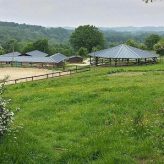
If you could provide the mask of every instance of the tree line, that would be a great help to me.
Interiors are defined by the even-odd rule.
[[[86,56],[88,53],[106,48],[112,47],[124,43],[131,46],[146,50],[154,50],[158,53],[162,55],[164,54],[164,39],[163,35],[139,32],[121,32],[110,30],[102,30],[94,26],[90,25],[80,26],[74,30],[70,31],[65,29],[59,28],[53,28],[47,29],[41,26],[21,25],[14,23],[10,23],[0,22],[0,54],[8,53],[14,51],[18,51],[24,53],[34,50],[39,50],[47,53],[51,55],[59,52],[64,54],[68,56],[75,55]],[[37,38],[35,33],[38,33]],[[5,32],[7,29],[7,35]],[[24,32],[24,34],[21,33]]]

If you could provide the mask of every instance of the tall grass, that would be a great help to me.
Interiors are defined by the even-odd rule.
[[[0,141],[0,159],[1,163],[162,163],[164,159],[163,154],[163,132],[164,84],[163,64],[137,67],[125,67],[120,69],[125,73],[129,70],[145,70],[145,75],[125,76],[122,74],[116,77],[107,75],[111,71],[119,68],[95,68],[88,72],[83,73],[69,77],[65,77],[58,79],[51,79],[38,82],[30,82],[26,84],[20,84],[13,86],[8,86],[6,96],[13,99],[13,107],[18,106],[22,109],[16,117],[16,125],[23,125],[23,129],[17,133],[17,139],[14,143],[11,136],[7,136]],[[154,74],[154,70],[159,70],[162,72]]]

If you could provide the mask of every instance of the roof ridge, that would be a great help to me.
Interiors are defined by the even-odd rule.
[[[137,54],[134,50],[132,50],[129,46],[125,45],[125,47],[135,54],[137,57],[141,58],[141,56]]]
[[[120,45],[120,48],[116,55],[116,59],[119,55],[119,54],[123,47],[123,44],[119,45],[118,48]]]

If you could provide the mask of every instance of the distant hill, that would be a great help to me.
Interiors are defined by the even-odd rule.
[[[100,27],[101,30],[106,31],[111,30],[121,32],[163,32],[164,34],[164,27],[156,27],[150,26],[147,26],[143,27],[110,27],[112,28],[108,27]]]
[[[60,43],[67,42],[72,32],[72,30],[68,30],[60,27],[56,28],[48,28],[40,26],[32,25],[21,24],[10,22],[0,22],[0,42],[3,42],[10,39],[15,39],[19,41],[33,41],[38,39],[45,38],[49,39],[50,42],[55,43]]]
[[[164,26],[162,27],[148,26],[140,27],[136,27],[131,26],[127,27],[99,27],[100,30],[105,31],[110,31],[125,32],[164,32]],[[62,27],[69,30],[73,30],[76,28],[74,27]]]
[[[75,27],[55,27],[57,28],[51,27],[45,27],[34,25],[20,24],[12,22],[1,22],[0,20],[0,43],[2,43],[6,41],[11,39],[15,39],[19,42],[35,41],[36,40],[46,38],[49,40],[49,43],[58,44],[68,43],[71,33],[74,31]],[[164,27],[99,27],[99,29],[103,32],[106,39],[109,43],[115,42],[119,43],[127,41],[129,39],[133,39],[138,41],[143,42],[145,38],[146,37],[152,33],[156,33],[162,36],[164,36]]]

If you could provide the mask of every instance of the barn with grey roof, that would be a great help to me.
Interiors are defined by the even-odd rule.
[[[47,53],[36,50],[28,52],[26,52],[26,53],[21,55],[21,56],[25,56],[36,57],[46,57],[49,55]]]
[[[18,52],[13,52],[8,54],[2,55],[0,57],[0,64],[3,65],[8,65],[25,66],[29,66],[46,67],[44,66],[48,67],[63,66],[65,64],[65,60],[68,58],[65,55],[58,53],[54,55],[50,56],[47,56],[49,55],[45,53],[37,50],[22,54]]]

